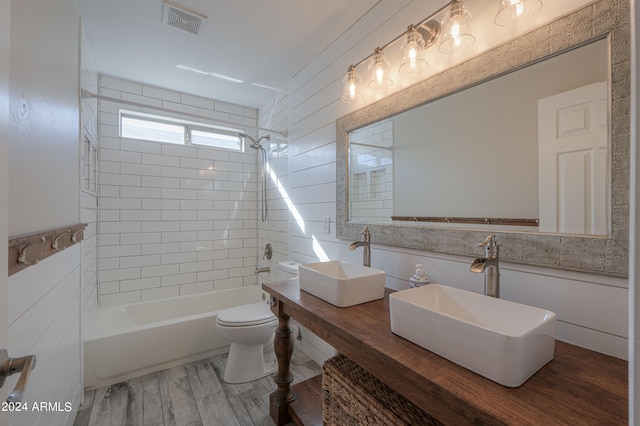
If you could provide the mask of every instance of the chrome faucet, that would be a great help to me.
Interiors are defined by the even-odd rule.
[[[491,297],[500,298],[500,284],[499,261],[499,246],[496,241],[494,234],[489,234],[489,236],[481,243],[477,246],[485,248],[485,257],[473,260],[470,267],[470,271],[476,273],[480,273],[484,272],[484,294]]]
[[[363,265],[367,267],[371,267],[371,260],[370,237],[370,233],[368,227],[366,225],[361,233],[364,237],[364,241],[358,241],[354,242],[349,246],[349,250],[354,250],[357,248],[362,246],[364,248],[363,259]]]

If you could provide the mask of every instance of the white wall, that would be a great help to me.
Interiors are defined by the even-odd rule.
[[[257,242],[256,213],[257,208],[256,159],[257,151],[249,148],[242,152],[119,138],[118,109],[122,109],[167,115],[154,107],[200,115],[204,120],[181,114],[168,114],[174,118],[216,124],[215,119],[240,123],[235,127],[253,134],[257,123],[257,110],[112,77],[100,75],[100,95],[150,105],[144,108],[106,100],[99,100],[99,297],[101,306],[161,298],[255,284],[255,274]]]
[[[333,227],[329,235],[323,233],[322,217],[328,215],[335,221],[335,119],[366,104],[346,104],[340,101],[342,91],[341,82],[348,65],[369,54],[375,46],[383,44],[405,29],[407,24],[432,12],[421,2],[383,3],[378,5],[308,66],[299,72],[290,82],[288,104],[290,141],[287,191],[301,219],[289,218],[289,257],[304,262],[332,259],[340,259],[357,263],[362,262],[362,251],[348,251],[349,242],[336,239]],[[503,298],[554,310],[559,316],[558,338],[582,346],[622,358],[627,358],[628,329],[627,322],[628,281],[623,279],[570,272],[557,269],[531,267],[503,262],[502,268],[502,294]],[[372,265],[388,272],[387,286],[398,289],[407,288],[416,263],[423,263],[432,281],[481,292],[484,277],[469,272],[470,258],[373,245],[372,250]],[[566,13],[589,2],[585,1],[545,3],[545,15],[532,24],[539,25],[554,16]],[[510,37],[523,33],[524,29],[506,31],[499,28],[487,43],[480,38],[474,53],[506,40],[495,35],[504,34]],[[442,63],[432,63],[433,73],[465,59],[461,56],[442,59]],[[409,84],[400,82],[400,88]]]
[[[11,181],[8,198],[10,236],[80,223],[79,188],[79,116],[78,93],[79,18],[73,0],[22,0],[11,3],[10,112],[9,135],[9,174]],[[38,359],[24,399],[31,402],[71,402],[76,410],[82,395],[80,328],[80,272],[81,250],[78,244],[9,277],[9,346],[12,356],[35,354]],[[9,415],[9,423],[13,425],[53,425],[72,424],[76,412],[31,412]],[[13,387],[18,377],[11,377],[4,386]]]

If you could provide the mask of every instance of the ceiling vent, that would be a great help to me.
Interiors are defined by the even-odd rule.
[[[176,5],[165,0],[163,11],[163,23],[165,24],[193,34],[198,35],[202,28],[207,17],[203,15]]]

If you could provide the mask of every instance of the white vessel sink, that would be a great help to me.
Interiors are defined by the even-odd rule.
[[[299,280],[301,289],[338,307],[346,307],[384,298],[384,292],[386,273],[381,270],[340,261],[330,261],[326,262],[299,265]]]
[[[493,381],[508,387],[518,387],[553,358],[555,343],[556,314],[550,311],[437,284],[433,284],[389,294],[390,318],[392,332],[414,343]]]

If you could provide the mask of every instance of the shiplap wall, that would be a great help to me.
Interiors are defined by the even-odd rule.
[[[11,3],[10,111],[12,116],[9,128],[9,174],[13,183],[9,186],[9,236],[35,232],[80,222],[79,127],[78,85],[80,26],[74,0],[49,1],[27,0]],[[60,410],[32,411],[7,414],[12,426],[57,425],[72,425],[83,392],[81,377],[81,245],[75,245],[9,277],[8,283],[8,349],[12,357],[35,354],[37,359],[25,396],[27,402],[59,404]],[[17,374],[7,379],[2,392],[13,389],[18,378]],[[71,403],[74,411],[66,411],[64,403]]]
[[[335,120],[350,111],[365,106],[366,102],[354,105],[341,102],[341,81],[349,64],[369,54],[371,49],[394,37],[418,16],[427,16],[430,12],[422,2],[403,1],[391,3],[380,3],[328,48],[312,63],[299,72],[290,82],[288,103],[290,141],[287,191],[303,221],[290,218],[289,231],[289,257],[304,262],[332,259],[339,259],[356,263],[362,262],[362,250],[348,251],[349,242],[336,239],[333,227],[330,235],[323,234],[322,217],[328,215],[335,221],[335,129]],[[502,267],[502,298],[554,310],[559,316],[558,339],[622,358],[627,358],[628,329],[627,320],[628,280],[566,271],[558,269],[531,267],[503,262]],[[471,258],[373,245],[372,250],[372,265],[387,272],[387,286],[396,289],[407,288],[416,263],[422,263],[432,281],[478,292],[482,292],[483,276],[469,272]],[[545,5],[547,16],[538,18],[548,20],[583,5],[589,1],[573,1]],[[431,64],[435,71],[459,62],[463,57],[445,58],[442,64]],[[492,42],[497,44],[506,40],[494,34]],[[476,49],[489,48],[488,43],[482,43]],[[516,36],[516,30],[507,36]]]

